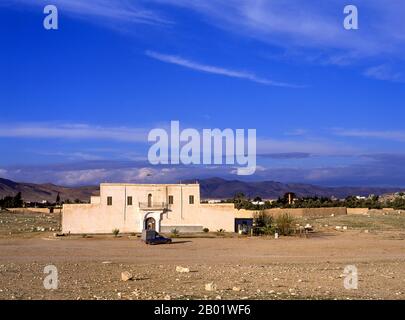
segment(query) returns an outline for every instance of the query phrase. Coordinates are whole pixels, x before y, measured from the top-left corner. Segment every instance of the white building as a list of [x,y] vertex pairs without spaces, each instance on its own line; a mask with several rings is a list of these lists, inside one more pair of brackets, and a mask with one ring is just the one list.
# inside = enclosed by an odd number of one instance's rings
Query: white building
[[121,233],[138,233],[145,229],[153,229],[159,232],[170,232],[173,228],[183,232],[201,232],[205,227],[213,231],[222,229],[233,232],[235,227],[235,214],[232,208],[215,205],[200,205],[200,184],[100,184],[100,197],[91,197],[91,204],[81,204],[63,205],[62,230],[65,233],[79,234],[84,233],[111,233],[113,229],[119,229]]

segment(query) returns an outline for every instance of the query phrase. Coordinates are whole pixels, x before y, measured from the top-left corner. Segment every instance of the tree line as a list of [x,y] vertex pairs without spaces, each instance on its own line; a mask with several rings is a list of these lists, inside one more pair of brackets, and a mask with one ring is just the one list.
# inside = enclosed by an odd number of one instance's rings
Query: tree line
[[[286,194],[274,201],[263,201],[259,196],[252,199],[247,197],[242,193],[238,193],[232,199],[228,199],[225,203],[233,203],[238,210],[244,209],[247,210],[261,210],[279,208],[321,208],[336,207],[359,208],[377,209],[390,208],[398,210],[405,210],[405,194],[399,194],[394,200],[381,201],[380,196],[371,196],[367,198],[359,198],[355,196],[350,196],[345,199],[336,199],[325,197],[304,197],[298,198],[293,194],[294,201],[290,201],[292,195]],[[256,204],[259,202],[263,202],[263,204]]]
[[59,192],[57,195],[54,203],[48,201],[39,203],[37,202],[26,202],[23,200],[21,192],[19,192],[14,196],[7,196],[1,199],[0,200],[0,209],[2,208],[6,209],[7,208],[13,208],[32,207],[43,208],[60,206],[64,204],[77,204],[84,203],[80,199],[70,200],[71,199],[61,200]]
[[2,199],[0,199],[0,208],[19,208],[23,206],[24,204],[24,200],[23,202],[21,191],[14,196],[7,196]]

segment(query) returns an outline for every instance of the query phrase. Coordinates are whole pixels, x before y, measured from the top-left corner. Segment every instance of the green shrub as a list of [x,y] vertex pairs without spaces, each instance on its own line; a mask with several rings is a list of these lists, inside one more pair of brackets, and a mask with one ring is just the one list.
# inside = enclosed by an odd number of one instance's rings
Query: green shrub
[[281,235],[287,236],[292,234],[294,231],[294,220],[292,216],[286,213],[284,213],[276,218],[275,223],[277,232]]
[[112,232],[115,237],[119,237],[118,236],[120,232],[120,230],[118,229],[114,229]]
[[171,232],[171,236],[174,238],[178,237],[180,233],[178,229],[174,228],[176,229],[172,229]]
[[217,230],[217,235],[219,236],[223,236],[224,235],[226,231],[224,229],[221,229]]
[[254,218],[255,234],[258,235],[272,235],[276,232],[274,224],[274,219],[272,215],[270,215],[263,211],[262,211],[255,213]]
[[262,235],[274,235],[277,231],[276,226],[272,225],[268,225],[266,226],[265,226],[259,229],[259,233]]

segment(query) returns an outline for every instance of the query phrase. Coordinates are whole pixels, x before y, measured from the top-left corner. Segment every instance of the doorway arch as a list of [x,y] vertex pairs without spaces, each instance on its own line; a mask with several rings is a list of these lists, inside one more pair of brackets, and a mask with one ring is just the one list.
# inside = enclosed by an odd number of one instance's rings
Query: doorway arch
[[150,217],[145,220],[145,230],[149,230],[156,231],[156,220],[154,218]]

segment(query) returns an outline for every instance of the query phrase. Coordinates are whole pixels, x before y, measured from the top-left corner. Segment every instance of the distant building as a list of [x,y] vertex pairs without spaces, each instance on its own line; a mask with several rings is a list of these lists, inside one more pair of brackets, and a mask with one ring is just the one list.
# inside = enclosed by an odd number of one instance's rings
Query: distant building
[[265,205],[265,202],[263,201],[252,201],[251,203],[254,205]]
[[222,203],[222,200],[208,200],[207,203],[210,204],[215,204]]
[[296,199],[295,200],[296,196],[295,193],[291,192],[287,192],[289,193],[286,193],[284,197],[288,204],[290,205],[294,203]]

